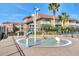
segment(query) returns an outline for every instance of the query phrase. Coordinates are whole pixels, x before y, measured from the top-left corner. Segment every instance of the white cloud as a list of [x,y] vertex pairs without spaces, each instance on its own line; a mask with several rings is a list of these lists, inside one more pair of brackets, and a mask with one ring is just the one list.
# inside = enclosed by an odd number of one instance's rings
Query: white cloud
[[16,13],[18,14],[0,14],[0,16],[4,16],[13,17],[23,16],[27,16],[24,14],[20,14]]
[[7,17],[8,21],[12,21],[11,20],[17,21],[19,19],[20,21],[21,19],[20,20],[19,17],[22,18],[26,16],[27,15],[21,14],[13,14]]
[[16,17],[19,16],[27,16],[23,14],[14,14],[10,16]]
[[75,14],[71,14],[70,17],[75,19],[79,19],[79,15]]
[[23,6],[19,5],[15,6],[19,9],[26,10]]
[[20,10],[24,11],[28,13],[32,13],[33,12],[29,10],[28,12],[28,9],[27,9],[21,5],[20,5],[15,6],[19,9],[22,9]]

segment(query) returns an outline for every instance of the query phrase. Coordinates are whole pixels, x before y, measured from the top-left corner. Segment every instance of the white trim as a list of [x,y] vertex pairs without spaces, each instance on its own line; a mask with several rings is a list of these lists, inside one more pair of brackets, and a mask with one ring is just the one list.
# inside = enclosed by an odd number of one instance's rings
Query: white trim
[[[69,42],[66,44],[54,46],[50,45],[36,45],[33,47],[62,47],[67,46],[73,43],[69,40],[65,40]],[[18,41],[20,40],[23,40],[25,38],[20,38],[22,39],[18,39],[15,41],[19,44],[24,45]]]

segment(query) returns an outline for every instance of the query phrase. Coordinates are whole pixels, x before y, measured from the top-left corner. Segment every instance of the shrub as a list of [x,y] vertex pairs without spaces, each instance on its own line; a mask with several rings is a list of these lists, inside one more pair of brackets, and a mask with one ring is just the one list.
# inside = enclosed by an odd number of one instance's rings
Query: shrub
[[42,30],[46,32],[53,31],[57,30],[56,29],[55,27],[50,24],[42,24]]
[[19,31],[19,28],[15,26],[13,26],[13,32],[16,33],[14,32]]

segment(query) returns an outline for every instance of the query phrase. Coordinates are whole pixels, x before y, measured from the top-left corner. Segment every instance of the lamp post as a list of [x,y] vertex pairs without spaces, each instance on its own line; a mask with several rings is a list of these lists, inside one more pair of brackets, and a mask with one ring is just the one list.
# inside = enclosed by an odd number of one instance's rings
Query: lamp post
[[34,26],[34,45],[36,45],[36,30],[37,32],[36,27],[36,22],[39,9],[39,8],[36,7],[34,8],[35,14],[31,15],[33,16]]

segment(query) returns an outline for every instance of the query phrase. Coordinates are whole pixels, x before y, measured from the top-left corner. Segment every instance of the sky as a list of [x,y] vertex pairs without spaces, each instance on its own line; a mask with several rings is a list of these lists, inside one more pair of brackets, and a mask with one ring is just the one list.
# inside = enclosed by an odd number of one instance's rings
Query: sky
[[[40,11],[37,13],[44,14],[53,15],[53,13],[51,13],[51,12],[48,8],[48,3],[0,3],[0,23],[5,22],[22,22],[24,17],[29,16],[33,14],[34,14],[35,10],[34,12],[33,8],[36,7],[40,8]],[[69,16],[71,18],[75,18],[73,19],[79,20],[79,12],[78,7],[79,9],[79,4],[77,3],[61,3],[59,9],[56,13],[56,15],[60,15],[62,12],[66,12]]]

